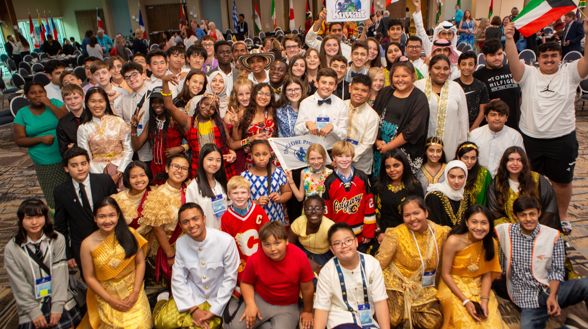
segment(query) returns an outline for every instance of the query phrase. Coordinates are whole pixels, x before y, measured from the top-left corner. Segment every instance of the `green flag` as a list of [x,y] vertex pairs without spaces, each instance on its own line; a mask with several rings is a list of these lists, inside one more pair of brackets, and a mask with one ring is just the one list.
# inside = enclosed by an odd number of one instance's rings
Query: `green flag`
[[440,23],[439,22],[439,19],[441,14],[442,6],[442,4],[440,0],[438,0],[438,4],[436,18],[436,24]]

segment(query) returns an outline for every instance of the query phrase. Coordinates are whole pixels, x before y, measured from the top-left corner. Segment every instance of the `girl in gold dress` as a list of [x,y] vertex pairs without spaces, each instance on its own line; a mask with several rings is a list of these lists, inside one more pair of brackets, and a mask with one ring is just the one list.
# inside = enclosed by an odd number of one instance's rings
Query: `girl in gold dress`
[[410,195],[406,197],[405,201],[400,205],[401,213],[404,223],[396,227],[391,227],[387,229],[376,259],[378,259],[382,268],[387,292],[391,327],[394,328],[406,322],[409,328],[438,329],[442,324],[442,316],[439,303],[436,297],[437,292],[436,283],[437,272],[440,268],[439,259],[450,228],[445,226],[440,226],[428,220],[428,212],[424,200],[419,196]]
[[143,279],[145,268],[145,255],[147,241],[133,229],[128,227],[119,207],[114,198],[108,197],[94,205],[94,216],[98,229],[83,241],[80,252],[84,278],[88,286],[86,299],[87,303],[87,314],[78,328],[109,329],[137,328],[142,329],[148,329],[152,327],[150,307],[143,286]]
[[142,216],[143,214],[142,224],[153,227],[153,231],[156,239],[151,245],[151,251],[154,256],[149,258],[149,262],[154,268],[156,281],[161,282],[160,277],[161,272],[168,283],[171,278],[171,267],[173,266],[175,254],[175,242],[180,236],[182,232],[177,219],[179,209],[186,201],[186,189],[189,184],[188,177],[190,169],[190,162],[185,154],[181,153],[172,156],[168,158],[166,163],[165,172],[168,176],[165,184],[161,185],[154,191],[149,194],[144,202]]
[[499,257],[499,247],[497,241],[491,237],[494,230],[493,217],[489,209],[484,206],[474,205],[465,212],[464,219],[451,231],[443,250],[442,279],[439,284],[437,296],[443,309],[443,329],[464,328],[508,328],[503,322],[498,307],[498,303],[491,288],[493,279],[501,272]]

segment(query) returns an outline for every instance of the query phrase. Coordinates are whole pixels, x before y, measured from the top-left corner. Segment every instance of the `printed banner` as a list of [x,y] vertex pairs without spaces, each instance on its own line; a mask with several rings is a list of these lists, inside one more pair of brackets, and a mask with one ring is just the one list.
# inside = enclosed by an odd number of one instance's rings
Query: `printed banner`
[[326,17],[327,22],[339,22],[354,21],[354,22],[367,20],[370,15],[370,0],[326,0],[327,18]]
[[[313,135],[302,135],[304,136],[299,136],[284,138],[270,138],[269,142],[275,155],[276,155],[283,169],[292,170],[303,168],[308,166],[307,159],[307,151],[310,145],[315,144],[320,144],[325,148],[325,142],[323,138]],[[327,154],[327,161],[325,165],[331,164],[331,160]]]

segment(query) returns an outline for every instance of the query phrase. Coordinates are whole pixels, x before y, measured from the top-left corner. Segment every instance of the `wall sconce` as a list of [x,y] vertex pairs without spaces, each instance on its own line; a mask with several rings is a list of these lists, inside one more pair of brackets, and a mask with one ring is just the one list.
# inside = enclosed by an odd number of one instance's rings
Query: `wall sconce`
[[136,18],[136,16],[132,16],[132,19],[135,20]]

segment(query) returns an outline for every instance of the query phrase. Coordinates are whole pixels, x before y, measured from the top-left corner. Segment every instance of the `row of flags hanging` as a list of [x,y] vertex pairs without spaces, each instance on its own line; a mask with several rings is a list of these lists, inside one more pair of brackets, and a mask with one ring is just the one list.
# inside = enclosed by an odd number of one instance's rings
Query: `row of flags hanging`
[[34,47],[39,48],[43,42],[44,43],[46,39],[46,35],[51,33],[54,40],[58,40],[58,34],[55,23],[52,16],[50,11],[51,24],[52,28],[50,28],[49,20],[45,11],[44,16],[46,24],[43,24],[41,17],[37,10],[38,18],[38,25],[40,29],[40,35],[38,35],[33,24],[33,20],[29,11],[29,32],[33,40]]
[[[255,0],[254,27],[255,33],[257,34],[263,30],[260,13],[257,0]],[[289,0],[289,29],[292,30],[296,29],[294,18],[293,0]],[[275,0],[272,0],[271,11],[271,17],[274,29],[278,27],[277,25],[277,21],[275,9]],[[233,0],[233,18],[234,22],[235,30],[237,29],[238,18],[235,0]],[[308,0],[307,1],[307,13],[309,9]]]

